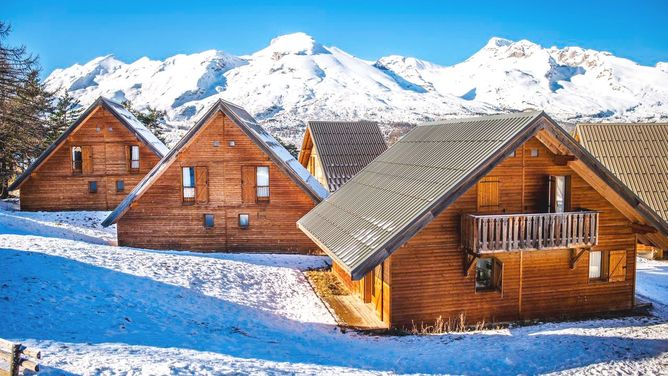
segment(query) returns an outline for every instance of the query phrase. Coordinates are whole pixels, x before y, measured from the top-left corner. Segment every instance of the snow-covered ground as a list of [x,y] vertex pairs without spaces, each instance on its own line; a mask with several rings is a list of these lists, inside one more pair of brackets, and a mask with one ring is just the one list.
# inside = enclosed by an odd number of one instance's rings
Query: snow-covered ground
[[272,374],[392,374],[396,373],[515,374],[557,373],[562,374],[666,374],[668,367],[668,309],[668,262],[638,261],[638,293],[660,305],[655,316],[547,324],[479,332],[417,337],[370,336],[353,332],[342,333],[304,278],[302,270],[323,265],[325,257],[284,255],[206,254],[155,251],[111,246],[115,231],[99,228],[103,212],[43,213],[18,213],[5,204],[0,210],[0,337],[42,349],[44,374]]

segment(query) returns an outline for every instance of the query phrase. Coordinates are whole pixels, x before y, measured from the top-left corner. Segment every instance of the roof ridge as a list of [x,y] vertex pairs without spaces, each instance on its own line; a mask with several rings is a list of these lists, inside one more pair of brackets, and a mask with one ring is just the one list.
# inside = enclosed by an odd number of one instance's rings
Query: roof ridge
[[546,113],[542,110],[530,110],[532,111],[527,111],[508,113],[501,113],[490,115],[483,115],[468,117],[462,117],[449,119],[445,119],[422,123],[418,125],[420,126],[441,125],[445,124],[460,123],[471,123],[480,121],[484,121],[505,119],[528,118],[536,118]]

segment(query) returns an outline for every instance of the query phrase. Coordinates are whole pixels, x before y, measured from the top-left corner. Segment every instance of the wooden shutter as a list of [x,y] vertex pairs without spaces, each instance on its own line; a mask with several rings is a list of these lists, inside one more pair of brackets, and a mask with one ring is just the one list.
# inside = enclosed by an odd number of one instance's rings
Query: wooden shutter
[[93,166],[93,160],[92,147],[90,146],[83,146],[81,147],[82,155],[82,173],[85,174],[92,174],[94,169]]
[[480,180],[478,184],[478,212],[491,211],[495,211],[499,209],[499,177],[485,177]]
[[256,171],[255,166],[242,166],[242,172],[241,176],[242,184],[242,203],[256,203],[256,188],[255,190],[256,182]]
[[556,176],[548,176],[548,208],[547,208],[549,213],[554,213],[556,210]]
[[131,146],[127,145],[124,146],[125,150],[125,157],[126,171],[131,171]]
[[209,198],[208,195],[208,168],[199,166],[195,168],[195,194],[197,203],[207,203]]
[[496,290],[501,291],[502,287],[502,286],[503,264],[498,260],[494,259],[493,269],[492,270],[493,286]]
[[609,276],[608,280],[611,282],[615,282],[624,281],[626,278],[626,250],[617,250],[615,251],[609,251]]

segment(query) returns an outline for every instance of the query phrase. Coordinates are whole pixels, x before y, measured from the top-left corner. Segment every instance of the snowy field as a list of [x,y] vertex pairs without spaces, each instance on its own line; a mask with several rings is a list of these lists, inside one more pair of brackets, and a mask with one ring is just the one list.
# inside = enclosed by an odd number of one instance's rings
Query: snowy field
[[115,228],[105,229],[98,225],[107,212],[39,213],[17,213],[5,202],[0,209],[0,337],[42,349],[44,374],[146,375],[235,374],[384,374],[407,373],[442,374],[668,374],[668,262],[639,260],[638,293],[655,304],[654,316],[558,323],[460,334],[413,337],[374,336],[340,331],[303,276],[302,270],[323,265],[327,258],[311,256],[228,254],[211,255],[182,252],[164,252],[112,246]]

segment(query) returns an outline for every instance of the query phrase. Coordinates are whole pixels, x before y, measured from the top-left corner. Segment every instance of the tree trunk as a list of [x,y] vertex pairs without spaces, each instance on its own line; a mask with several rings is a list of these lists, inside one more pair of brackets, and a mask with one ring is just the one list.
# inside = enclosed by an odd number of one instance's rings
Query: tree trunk
[[2,177],[2,181],[0,183],[0,199],[4,199],[8,198],[9,193],[8,188],[8,183],[7,179],[3,178]]

